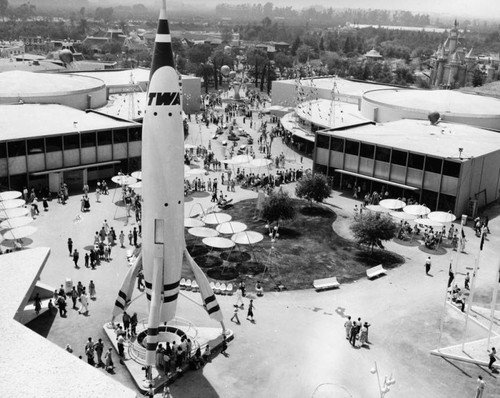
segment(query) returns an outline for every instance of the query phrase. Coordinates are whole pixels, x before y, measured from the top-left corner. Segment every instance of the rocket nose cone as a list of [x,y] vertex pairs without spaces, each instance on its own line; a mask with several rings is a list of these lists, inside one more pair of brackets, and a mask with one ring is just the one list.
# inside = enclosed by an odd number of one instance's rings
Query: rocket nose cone
[[158,23],[157,33],[155,38],[155,42],[150,76],[159,68],[163,66],[170,66],[175,69],[175,65],[168,21],[166,15],[166,5],[165,0],[163,0]]

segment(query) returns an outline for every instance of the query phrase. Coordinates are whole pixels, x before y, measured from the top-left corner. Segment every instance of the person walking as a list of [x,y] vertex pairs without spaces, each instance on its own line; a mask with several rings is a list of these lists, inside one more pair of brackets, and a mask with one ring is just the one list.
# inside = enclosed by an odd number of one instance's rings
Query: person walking
[[86,254],[85,252],[84,260],[86,269],[87,268],[89,268],[89,256],[88,252]]
[[104,364],[102,360],[102,356],[104,347],[102,340],[103,339],[98,339],[98,342],[94,344],[94,349],[96,353],[97,358],[97,362],[96,367],[100,367]]
[[89,365],[93,366],[95,365],[94,354],[94,344],[91,337],[90,338],[89,336],[88,341],[85,346],[85,353],[87,356],[87,360]]
[[454,279],[454,274],[452,269],[452,265],[450,262],[449,269],[449,274],[448,283],[448,287],[449,289]]
[[242,292],[241,287],[238,287],[236,291],[236,297],[237,299],[235,304],[234,305],[235,307],[244,308],[244,304],[242,299],[243,295]]
[[134,246],[137,246],[138,233],[136,227],[134,227],[133,230],[133,242]]
[[431,267],[431,258],[429,255],[425,263],[426,275],[430,275],[429,274]]
[[124,349],[125,339],[122,333],[117,336],[117,343],[119,355],[122,358],[124,358]]
[[230,321],[234,322],[239,325],[241,324],[241,323],[238,316],[238,310],[239,310],[238,306],[235,306],[234,311],[234,313]]
[[226,355],[227,343],[226,337],[224,334],[223,337],[221,353],[226,356],[227,354]]
[[71,256],[73,255],[73,242],[71,238],[68,238],[67,245],[70,257]]
[[489,354],[489,362],[488,367],[491,371],[496,372],[496,371],[493,367],[494,361],[495,363],[497,359],[496,354],[497,354],[495,346],[490,349],[492,350],[488,350]]
[[138,290],[143,290],[145,286],[144,285],[144,275],[142,271],[142,270],[138,272],[137,279],[137,286]]
[[59,296],[57,300],[57,304],[59,308],[60,316],[62,317],[66,317],[67,315],[66,304],[67,306],[65,298],[63,296]]
[[483,396],[484,391],[485,387],[485,383],[482,376],[480,375],[479,374],[477,381],[477,385],[475,398],[482,398]]
[[95,285],[92,279],[89,284],[89,293],[90,299],[95,300],[96,294],[96,290]]
[[469,272],[467,272],[465,278],[464,283],[464,287],[466,290],[470,290],[470,285],[469,287],[470,281],[470,277]]
[[130,319],[131,330],[130,333],[132,337],[136,336],[137,334],[136,329],[138,322],[137,315],[138,314],[134,312]]
[[105,356],[105,368],[109,373],[113,372],[114,366],[113,360],[112,357],[112,348],[109,348]]
[[255,307],[254,307],[253,303],[253,299],[251,299],[249,305],[247,315],[247,321],[250,317],[250,321],[254,322],[254,315],[253,311]]
[[347,320],[344,325],[346,334],[346,339],[348,339],[349,340],[351,332],[351,330],[353,326],[353,324],[351,320],[351,316],[348,316]]
[[129,329],[131,321],[130,315],[125,311],[123,313],[122,319],[124,327],[125,332],[129,333]]
[[125,235],[122,230],[119,235],[119,239],[121,248],[124,248],[124,243]]
[[73,256],[73,261],[75,265],[75,268],[79,268],[78,263],[79,257],[79,253],[77,249],[74,249]]

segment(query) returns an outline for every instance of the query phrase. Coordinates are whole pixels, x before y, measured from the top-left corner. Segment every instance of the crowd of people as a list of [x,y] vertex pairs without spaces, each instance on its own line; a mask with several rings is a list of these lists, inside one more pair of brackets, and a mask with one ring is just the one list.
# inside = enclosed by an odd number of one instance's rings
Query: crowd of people
[[358,318],[357,321],[352,321],[349,315],[344,325],[346,336],[346,338],[353,347],[362,347],[369,344],[368,335],[368,330],[371,325],[367,322],[362,322],[361,318]]

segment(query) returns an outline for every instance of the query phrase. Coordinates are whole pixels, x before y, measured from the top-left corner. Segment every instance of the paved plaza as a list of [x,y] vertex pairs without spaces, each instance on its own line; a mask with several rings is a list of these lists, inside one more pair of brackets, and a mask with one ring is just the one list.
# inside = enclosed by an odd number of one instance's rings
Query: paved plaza
[[[371,281],[365,278],[351,284],[342,285],[340,289],[318,293],[311,288],[303,291],[265,292],[264,296],[255,300],[255,324],[245,320],[246,312],[240,312],[241,325],[230,322],[235,296],[217,296],[229,327],[233,330],[235,338],[230,344],[226,356],[218,354],[201,370],[188,372],[171,386],[173,397],[192,398],[275,397],[296,398],[317,396],[341,398],[347,397],[375,398],[380,396],[376,376],[370,372],[376,362],[382,379],[392,373],[396,381],[386,397],[474,397],[477,376],[482,375],[486,383],[485,397],[500,396],[500,385],[496,376],[485,367],[440,358],[429,354],[437,347],[450,259],[456,253],[449,248],[443,255],[432,255],[431,275],[426,277],[424,264],[428,254],[416,246],[405,246],[389,241],[386,248],[403,256],[406,262],[383,277]],[[73,193],[66,205],[50,202],[48,212],[42,212],[32,224],[38,228],[29,247],[49,246],[52,252],[41,276],[41,281],[57,289],[68,277],[87,286],[91,279],[96,283],[97,299],[90,304],[88,317],[68,308],[68,317],[36,320],[34,326],[59,347],[72,346],[75,354],[84,356],[84,346],[88,337],[104,339],[105,347],[111,346],[102,326],[111,319],[111,312],[117,292],[128,269],[126,251],[131,248],[127,241],[126,248],[113,246],[110,263],[102,262],[95,271],[84,267],[83,254],[93,245],[93,237],[106,219],[118,234],[123,230],[126,235],[136,225],[133,217],[127,221],[124,208],[113,204],[120,199],[120,188],[110,185],[109,196],[102,196],[99,204],[92,193],[90,213],[81,213],[79,192]],[[478,277],[479,299],[487,299],[500,255],[500,210],[497,206],[489,209],[491,233],[482,253]],[[325,204],[338,215],[333,228],[339,235],[350,238],[349,225],[353,218],[353,206],[360,203],[346,193],[334,191]],[[178,303],[178,315],[201,327],[219,327],[218,323],[210,319],[201,306],[201,297],[196,293],[183,291]],[[345,338],[344,323],[347,315],[370,322],[369,345],[364,348],[353,348]],[[447,307],[441,346],[445,347],[460,344],[464,315]],[[468,225],[464,230],[468,240],[465,253],[459,254],[457,281],[462,286],[465,272],[472,268],[479,246],[479,240]],[[278,137],[273,144],[273,155],[285,154],[287,168],[311,168],[312,160],[301,157],[283,145]],[[214,134],[215,126],[205,127],[192,122],[187,143],[207,146],[209,138]],[[185,209],[186,215],[200,203],[203,208],[210,207],[210,196],[199,193],[186,198]],[[132,388],[136,386],[125,368],[116,361],[116,373],[109,376]],[[477,322],[469,322],[468,341],[475,341],[487,336],[487,331]],[[147,315],[146,299],[143,295],[132,303],[129,312],[137,312],[141,320]],[[66,246],[69,236],[80,253],[80,269],[75,268]],[[256,192],[236,187],[236,192],[227,195],[235,201],[257,197]],[[224,150],[220,142],[212,141],[212,149],[221,161]],[[239,124],[257,138],[255,129],[250,130],[238,117]],[[283,187],[293,195],[295,184],[287,184]],[[220,173],[209,173],[211,178],[217,175],[220,182]],[[136,289],[134,299],[142,293]]]

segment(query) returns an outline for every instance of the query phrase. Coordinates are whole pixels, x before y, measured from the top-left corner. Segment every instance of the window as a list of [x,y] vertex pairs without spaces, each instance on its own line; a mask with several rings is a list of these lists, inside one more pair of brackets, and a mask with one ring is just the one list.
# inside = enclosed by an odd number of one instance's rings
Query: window
[[129,142],[132,141],[140,141],[142,138],[142,132],[141,128],[131,128],[129,131]]
[[81,146],[82,148],[95,147],[96,145],[96,133],[94,132],[90,132],[92,133],[82,133],[81,136]]
[[392,153],[391,162],[394,164],[404,166],[406,166],[407,162],[407,152],[406,152],[395,150],[393,148]]
[[344,152],[344,140],[339,138],[333,137],[331,139],[331,150],[339,152]]
[[38,138],[40,139],[31,139],[27,140],[28,154],[32,154],[43,153],[44,151],[44,142],[43,138]]
[[362,143],[361,146],[360,152],[360,156],[366,158],[373,159],[374,155],[375,147],[374,145],[366,144]]
[[11,157],[22,156],[26,155],[26,151],[25,142],[24,140],[20,141],[12,141],[8,142],[8,156]]
[[80,147],[80,139],[79,134],[69,134],[71,135],[67,135],[63,136],[64,146],[64,150],[79,149]]
[[425,164],[425,171],[441,174],[442,164],[442,159],[427,156]]
[[125,130],[114,130],[113,133],[113,142],[116,143],[126,143],[127,141],[127,131]]
[[46,145],[46,152],[62,151],[62,137],[49,137],[45,139]]
[[2,143],[0,143],[0,158],[6,158],[7,156],[7,152],[6,143],[4,142]]
[[443,194],[441,193],[439,196],[439,200],[438,209],[441,211],[449,211],[454,212],[455,210],[456,197],[454,196]]
[[443,175],[444,175],[457,178],[460,176],[461,163],[444,160],[443,171]]
[[423,170],[424,166],[424,156],[419,154],[409,153],[408,167],[420,170]]
[[106,145],[111,145],[112,143],[112,135],[111,131],[101,131],[97,133],[98,140],[98,144],[99,146]]
[[390,158],[391,152],[390,148],[378,147],[376,148],[375,157],[377,161],[387,162],[390,162]]
[[328,149],[329,147],[329,136],[321,135],[322,134],[317,134],[317,147],[321,148],[325,148]]
[[359,142],[352,141],[348,140],[346,140],[345,143],[345,153],[353,155],[358,155],[359,153]]

